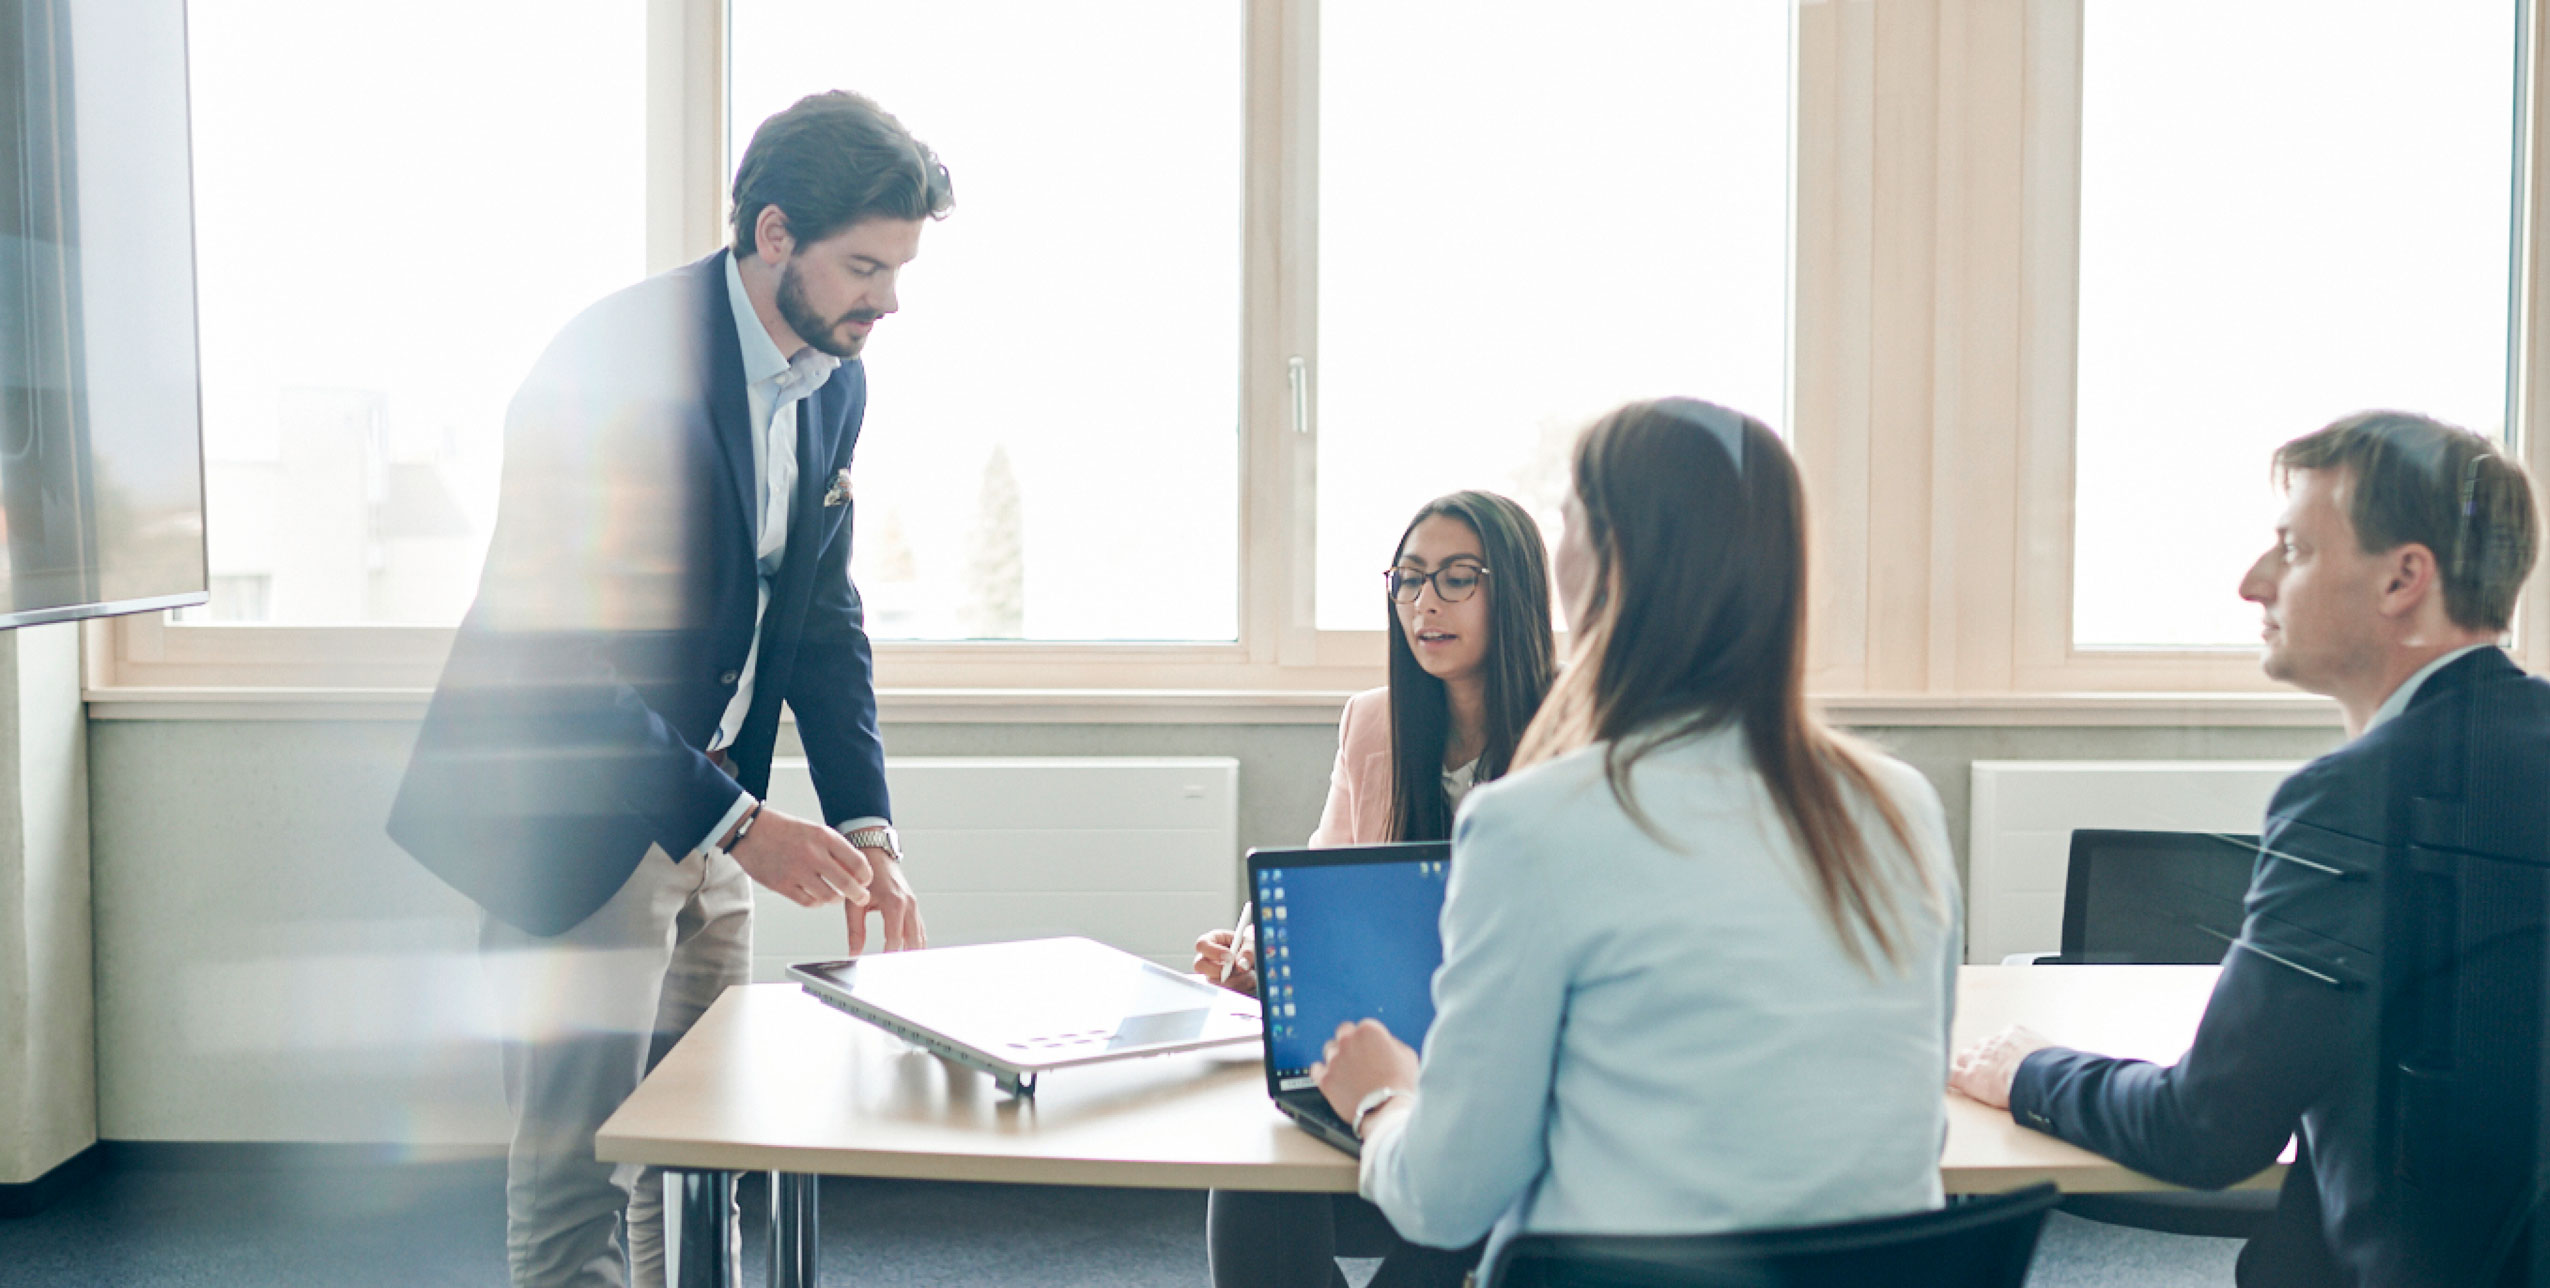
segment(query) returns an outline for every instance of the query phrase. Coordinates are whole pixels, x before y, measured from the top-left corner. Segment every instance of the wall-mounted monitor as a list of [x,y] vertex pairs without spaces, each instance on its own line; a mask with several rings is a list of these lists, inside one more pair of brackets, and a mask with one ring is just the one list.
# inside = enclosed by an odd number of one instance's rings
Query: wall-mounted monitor
[[0,627],[203,603],[207,593],[197,347],[185,12],[182,0],[0,0],[0,538]]

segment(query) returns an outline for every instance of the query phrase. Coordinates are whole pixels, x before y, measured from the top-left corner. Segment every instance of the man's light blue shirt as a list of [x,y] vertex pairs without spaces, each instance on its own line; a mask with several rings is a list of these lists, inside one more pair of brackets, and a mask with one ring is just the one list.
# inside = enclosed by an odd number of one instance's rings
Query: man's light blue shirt
[[[791,359],[781,354],[745,288],[732,251],[724,253],[727,296],[737,332],[744,373],[760,511],[756,518],[756,551],[760,572],[753,639],[733,696],[707,749],[715,752],[733,743],[751,707],[761,641],[761,622],[768,603],[771,583],[780,570],[799,465],[796,451],[798,403],[821,387],[839,366],[840,359],[808,346]],[[692,853],[702,853],[734,827],[754,802],[749,793],[739,793],[737,800]],[[883,818],[860,818],[838,824],[841,831],[886,823]]]
[[2481,648],[2495,647],[2493,644],[2477,644],[2456,649],[2436,657],[2400,684],[2368,720],[2363,731],[2367,733],[2405,711],[2424,682],[2435,673],[2464,656]]

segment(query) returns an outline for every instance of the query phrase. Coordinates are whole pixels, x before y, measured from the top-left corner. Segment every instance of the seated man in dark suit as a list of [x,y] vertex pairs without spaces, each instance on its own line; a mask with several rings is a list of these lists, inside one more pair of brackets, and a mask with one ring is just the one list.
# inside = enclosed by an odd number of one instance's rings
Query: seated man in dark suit
[[2489,439],[2418,416],[2376,411],[2352,416],[2282,446],[2274,461],[2289,498],[2274,545],[2249,569],[2239,593],[2263,609],[2266,674],[2340,703],[2349,741],[2284,782],[2270,806],[2243,921],[2190,1051],[2171,1068],[2068,1050],[2015,1027],[1956,1056],[1950,1085],[2035,1127],[2175,1184],[2218,1189],[2265,1169],[2297,1133],[2301,1144],[2268,1230],[2242,1250],[2241,1285],[2457,1285],[2483,1282],[2529,1199],[2529,1176],[2437,1191],[2406,1183],[2385,1145],[2381,1007],[2385,926],[2392,857],[2435,828],[2539,856],[2550,803],[2550,684],[2522,672],[2498,646],[2536,551],[2535,509],[2527,478]]

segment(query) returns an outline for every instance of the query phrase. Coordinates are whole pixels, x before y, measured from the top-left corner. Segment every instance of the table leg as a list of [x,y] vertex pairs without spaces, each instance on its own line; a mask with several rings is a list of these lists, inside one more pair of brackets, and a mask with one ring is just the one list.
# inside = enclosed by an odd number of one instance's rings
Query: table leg
[[740,1288],[741,1264],[734,1251],[739,1244],[730,1199],[733,1176],[730,1172],[711,1170],[683,1170],[663,1169],[667,1288]]
[[818,1204],[819,1178],[811,1175],[775,1172],[770,1174],[770,1216],[769,1283],[772,1288],[817,1288],[819,1281],[818,1256],[819,1238]]

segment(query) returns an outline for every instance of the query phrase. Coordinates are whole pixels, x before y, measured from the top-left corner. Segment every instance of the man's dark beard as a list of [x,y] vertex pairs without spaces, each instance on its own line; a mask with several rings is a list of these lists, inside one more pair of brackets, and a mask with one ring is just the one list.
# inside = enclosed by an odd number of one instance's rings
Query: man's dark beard
[[855,321],[872,323],[882,315],[873,310],[854,310],[828,323],[807,304],[793,260],[784,266],[778,287],[776,303],[784,321],[801,338],[818,351],[843,359],[857,358],[866,339],[864,335],[836,339],[835,330],[843,322]]

